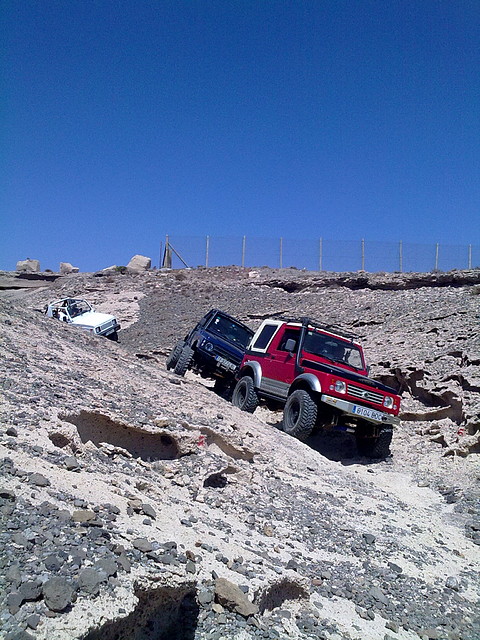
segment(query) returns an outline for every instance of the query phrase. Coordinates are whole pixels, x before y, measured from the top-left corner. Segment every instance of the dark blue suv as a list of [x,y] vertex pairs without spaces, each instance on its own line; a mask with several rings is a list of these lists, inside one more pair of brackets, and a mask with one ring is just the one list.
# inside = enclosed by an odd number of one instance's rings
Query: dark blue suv
[[189,368],[203,376],[215,379],[215,386],[218,391],[222,391],[230,387],[238,367],[243,358],[247,346],[253,335],[253,331],[248,327],[226,313],[217,309],[212,309],[204,316],[186,337],[175,346],[166,361],[167,369],[173,369],[175,373],[183,376]]

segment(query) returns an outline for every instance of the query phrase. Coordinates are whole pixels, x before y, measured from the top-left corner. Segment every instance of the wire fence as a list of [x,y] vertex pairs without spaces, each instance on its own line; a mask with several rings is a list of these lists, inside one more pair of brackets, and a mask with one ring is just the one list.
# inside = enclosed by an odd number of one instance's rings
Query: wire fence
[[417,244],[413,243],[369,241],[364,239],[358,241],[336,240],[321,238],[295,239],[287,238],[262,238],[251,236],[222,237],[218,236],[166,236],[165,241],[161,241],[159,262],[161,266],[174,268],[228,266],[287,268],[291,267],[313,271],[345,272],[349,271],[388,272],[421,272],[444,271],[480,268],[480,245]]

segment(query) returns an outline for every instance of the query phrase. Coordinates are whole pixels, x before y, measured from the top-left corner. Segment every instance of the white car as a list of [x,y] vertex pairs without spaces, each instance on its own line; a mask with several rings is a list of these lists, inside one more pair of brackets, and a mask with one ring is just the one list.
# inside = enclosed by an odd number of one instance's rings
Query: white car
[[45,313],[47,317],[52,317],[85,329],[94,335],[106,336],[113,340],[118,340],[118,332],[120,325],[117,320],[113,315],[96,312],[92,306],[86,301],[82,299],[69,297],[54,301],[48,304],[45,309]]

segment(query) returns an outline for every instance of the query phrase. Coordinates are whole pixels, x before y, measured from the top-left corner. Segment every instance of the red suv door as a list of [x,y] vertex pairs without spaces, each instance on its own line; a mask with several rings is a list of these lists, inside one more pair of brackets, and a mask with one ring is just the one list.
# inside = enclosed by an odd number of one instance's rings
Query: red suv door
[[[300,328],[294,327],[279,331],[276,337],[272,341],[265,355],[261,360],[262,372],[261,390],[268,394],[274,395],[284,399],[287,397],[289,388],[296,376],[295,368],[296,352],[300,335]],[[294,346],[292,351],[287,351],[287,340],[293,341],[295,343],[290,342],[288,346]]]

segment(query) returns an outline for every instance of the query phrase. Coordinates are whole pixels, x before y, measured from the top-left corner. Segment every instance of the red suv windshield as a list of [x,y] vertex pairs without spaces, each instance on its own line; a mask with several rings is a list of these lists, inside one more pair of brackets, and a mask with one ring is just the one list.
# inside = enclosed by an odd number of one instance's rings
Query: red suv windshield
[[333,336],[321,333],[311,330],[307,330],[304,342],[303,349],[311,354],[323,357],[333,362],[344,364],[355,369],[360,370],[364,368],[363,360],[361,352],[359,348],[351,342],[347,342]]

